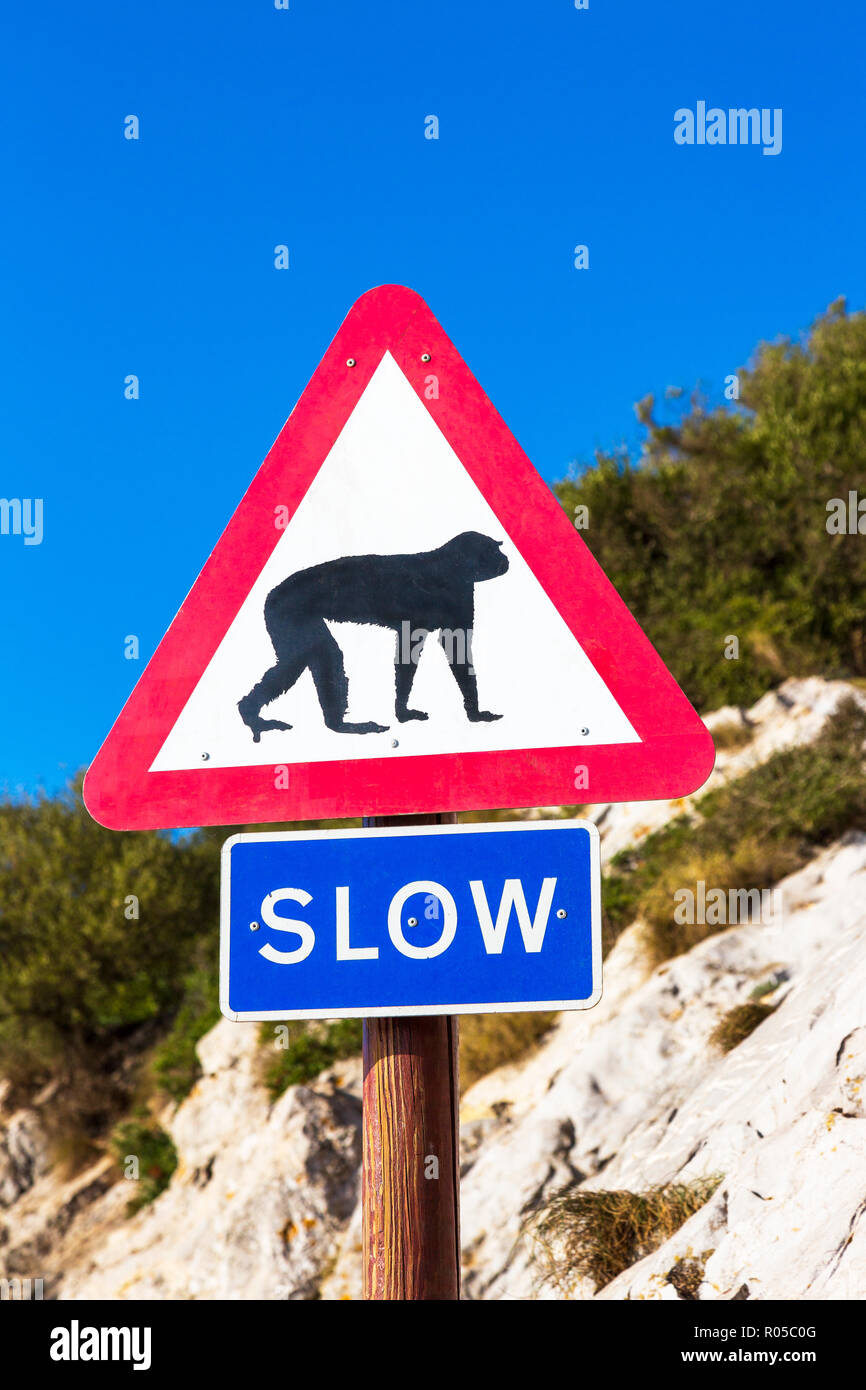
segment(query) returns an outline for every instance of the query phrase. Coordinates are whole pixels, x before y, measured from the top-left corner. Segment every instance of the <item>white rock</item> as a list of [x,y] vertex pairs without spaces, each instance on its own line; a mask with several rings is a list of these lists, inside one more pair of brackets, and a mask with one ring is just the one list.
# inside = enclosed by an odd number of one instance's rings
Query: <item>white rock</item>
[[201,1051],[206,1073],[169,1124],[181,1161],[169,1187],[154,1203],[114,1228],[83,1268],[69,1273],[61,1286],[61,1298],[294,1299],[316,1297],[323,1270],[336,1254],[336,1236],[345,1226],[357,1202],[360,1143],[360,1061],[353,1058],[312,1085],[291,1087],[272,1106],[256,1077],[256,1032],[222,1021],[208,1036]]

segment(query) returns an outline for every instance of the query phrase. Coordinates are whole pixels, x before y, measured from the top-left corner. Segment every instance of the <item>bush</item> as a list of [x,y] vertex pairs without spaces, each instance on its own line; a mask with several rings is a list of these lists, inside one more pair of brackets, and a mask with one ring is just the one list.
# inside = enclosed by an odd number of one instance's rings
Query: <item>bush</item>
[[[276,1047],[273,1057],[265,1064],[263,1078],[272,1100],[277,1099],[289,1086],[308,1083],[340,1060],[360,1054],[362,1050],[362,1020],[348,1018],[326,1023],[306,1022],[277,1025],[288,1029],[288,1047]],[[275,1041],[274,1025],[267,1023],[262,1026],[261,1041],[274,1047]]]
[[533,1228],[547,1259],[545,1281],[561,1283],[577,1277],[591,1280],[597,1292],[626,1269],[659,1247],[708,1201],[723,1180],[719,1175],[686,1184],[670,1184],[639,1193],[623,1190],[584,1190],[572,1185],[554,1196]]
[[156,1198],[168,1185],[178,1163],[176,1149],[169,1135],[156,1123],[150,1120],[135,1119],[116,1126],[111,1138],[111,1148],[116,1161],[126,1175],[127,1164],[131,1158],[136,1160],[139,1173],[135,1195],[127,1205],[126,1212],[129,1217]]
[[218,1021],[221,1015],[218,1003],[218,976],[215,970],[202,970],[192,973],[185,983],[184,1000],[166,1036],[154,1051],[150,1065],[150,1070],[158,1089],[179,1103],[189,1092],[202,1073],[196,1050],[196,1044]]
[[[846,497],[866,476],[866,313],[848,314],[842,299],[819,317],[801,343],[786,339],[759,347],[752,365],[739,371],[740,402],[712,409],[695,393],[668,424],[655,420],[652,397],[638,407],[647,435],[639,458],[601,452],[575,476],[555,488],[570,519],[577,504],[589,507],[589,526],[581,534],[691,700],[701,709],[748,705],[787,675],[863,676],[866,672],[866,638],[862,594],[866,588],[866,550],[857,536],[827,533],[828,501]],[[727,635],[739,634],[740,660],[723,659]]]
[[133,1081],[125,1060],[146,1045],[182,1005],[186,980],[204,955],[214,955],[218,920],[218,861],[213,851],[194,837],[180,842],[156,833],[116,834],[97,825],[85,811],[77,785],[58,798],[0,805],[0,1071],[27,1091],[53,1078],[61,1082],[60,1098],[73,1115],[77,1096],[80,1122],[86,1129],[99,1130],[127,1103]]

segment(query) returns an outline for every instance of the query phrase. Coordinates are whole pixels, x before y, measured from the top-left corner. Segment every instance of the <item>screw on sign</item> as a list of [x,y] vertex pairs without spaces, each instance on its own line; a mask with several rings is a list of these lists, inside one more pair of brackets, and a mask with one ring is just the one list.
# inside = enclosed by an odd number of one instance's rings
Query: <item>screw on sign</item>
[[352,839],[356,878],[346,879],[337,852],[300,836],[290,859],[279,835],[249,858],[257,871],[237,904],[244,846],[229,840],[223,857],[221,1005],[228,1017],[364,1017],[364,1290],[369,1299],[459,1297],[456,1016],[462,1011],[590,1007],[600,990],[597,938],[599,875],[591,828],[569,821],[577,839],[540,826],[537,834],[494,835],[505,826],[454,826],[457,811],[572,804],[579,764],[581,800],[597,802],[686,796],[707,780],[715,756],[710,735],[422,299],[402,286],[383,286],[362,296],[351,310],[87,772],[83,795],[93,817],[116,830],[364,817],[372,833]]

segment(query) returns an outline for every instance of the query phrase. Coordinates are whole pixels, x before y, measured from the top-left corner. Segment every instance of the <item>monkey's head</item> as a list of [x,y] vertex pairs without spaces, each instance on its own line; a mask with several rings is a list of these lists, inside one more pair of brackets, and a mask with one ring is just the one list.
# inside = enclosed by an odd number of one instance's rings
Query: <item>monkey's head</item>
[[462,533],[454,538],[443,547],[443,551],[452,559],[456,568],[475,581],[487,580],[504,574],[510,568],[508,559],[501,549],[501,543],[479,532],[471,531]]

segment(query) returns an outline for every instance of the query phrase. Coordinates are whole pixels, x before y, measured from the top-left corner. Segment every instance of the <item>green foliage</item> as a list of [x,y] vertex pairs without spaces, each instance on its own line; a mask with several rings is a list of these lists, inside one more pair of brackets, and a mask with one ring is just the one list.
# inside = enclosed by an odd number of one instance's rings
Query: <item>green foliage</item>
[[127,1205],[126,1214],[130,1216],[155,1199],[168,1185],[178,1162],[176,1149],[169,1135],[156,1122],[135,1118],[117,1126],[111,1136],[111,1149],[117,1163],[124,1169],[129,1157],[137,1158],[140,1176],[137,1180],[135,1194]]
[[674,921],[675,892],[702,879],[709,887],[761,889],[770,887],[848,829],[866,829],[866,782],[863,775],[863,744],[866,737],[866,714],[852,699],[844,702],[813,743],[780,751],[738,779],[698,799],[693,818],[683,816],[647,837],[637,848],[615,855],[603,884],[604,936],[607,950],[627,924],[641,916],[647,925],[647,941],[655,960],[663,960],[687,950],[699,940],[722,928],[706,923],[685,924]]
[[725,1014],[710,1035],[709,1042],[724,1052],[730,1052],[743,1041],[767,1018],[774,1012],[773,1007],[757,1002],[749,1002],[736,1006]]
[[178,1103],[187,1095],[201,1074],[201,1070],[196,1051],[196,1043],[219,1021],[218,990],[219,984],[217,970],[200,969],[192,974],[185,983],[183,1001],[167,1034],[155,1049],[150,1064],[150,1070],[160,1090]]
[[787,978],[787,972],[782,972],[781,976],[776,975],[758,985],[750,992],[749,999],[753,1001],[757,1001],[776,991],[783,979]]
[[263,1024],[260,1037],[274,1052],[264,1067],[264,1080],[273,1101],[290,1086],[309,1082],[340,1060],[360,1054],[362,1047],[362,1020],[349,1018],[336,1020],[326,1023],[294,1023],[276,1026],[288,1028],[288,1047],[278,1046],[274,1024]]
[[148,1044],[181,1005],[189,974],[214,958],[218,917],[218,859],[210,846],[193,837],[177,843],[158,833],[116,834],[97,825],[83,808],[78,785],[60,797],[0,805],[0,1073],[25,1090],[51,1079],[63,1080],[62,1101],[74,1110],[78,1096],[84,1128],[103,1125],[128,1097],[131,1082],[124,1065],[129,1053]]
[[670,1184],[639,1193],[623,1190],[585,1190],[573,1185],[554,1195],[535,1225],[535,1235],[546,1258],[545,1280],[561,1285],[578,1276],[592,1281],[597,1291],[633,1264],[659,1247],[708,1201],[723,1179],[718,1175],[685,1184]]
[[[640,459],[602,454],[580,476],[558,484],[556,491],[570,517],[579,503],[589,507],[589,527],[581,534],[695,705],[706,710],[724,704],[749,704],[788,674],[866,675],[863,594],[866,584],[866,550],[859,536],[827,534],[827,502],[856,489],[866,494],[866,313],[848,314],[842,299],[817,320],[801,343],[787,339],[760,346],[750,368],[741,370],[738,408],[707,409],[696,395],[676,425],[655,422],[651,397],[641,408],[648,433]],[[740,637],[740,659],[723,659],[728,634]]]

